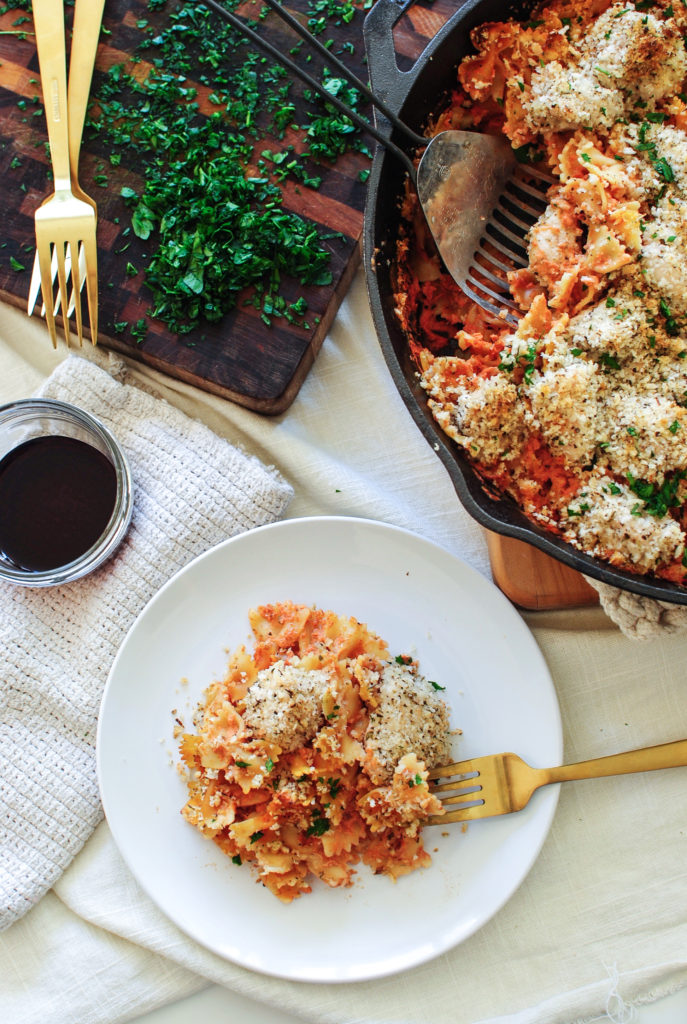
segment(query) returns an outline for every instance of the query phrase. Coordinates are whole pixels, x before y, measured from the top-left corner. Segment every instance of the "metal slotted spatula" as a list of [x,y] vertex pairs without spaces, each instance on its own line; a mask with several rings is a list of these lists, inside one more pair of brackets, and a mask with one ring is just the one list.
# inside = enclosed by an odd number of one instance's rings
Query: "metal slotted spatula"
[[270,8],[333,67],[401,132],[414,149],[425,149],[417,169],[409,155],[291,60],[216,0],[203,0],[202,6],[210,8],[285,67],[398,158],[405,167],[417,193],[428,224],[447,269],[465,293],[487,311],[515,325],[522,314],[512,299],[506,275],[509,271],[527,265],[526,234],[547,206],[546,192],[555,179],[531,166],[519,163],[507,139],[475,132],[448,130],[430,139],[419,135],[400,120],[336,55],[319,42],[278,0],[264,0]]
[[447,813],[430,817],[426,824],[442,825],[448,823],[502,815],[521,810],[527,805],[533,793],[540,787],[554,783],[636,773],[687,765],[687,739],[551,768],[534,769],[513,753],[504,753],[451,764],[431,770],[428,774],[432,793],[438,795]]

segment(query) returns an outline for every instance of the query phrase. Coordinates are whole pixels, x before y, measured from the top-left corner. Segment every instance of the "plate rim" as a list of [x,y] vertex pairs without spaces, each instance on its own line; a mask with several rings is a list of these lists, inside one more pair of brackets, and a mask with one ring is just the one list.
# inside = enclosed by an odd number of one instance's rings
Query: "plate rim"
[[133,635],[150,609],[165,599],[166,593],[191,571],[197,572],[200,564],[217,556],[220,552],[260,533],[307,527],[317,524],[338,528],[342,525],[404,536],[420,547],[424,546],[459,566],[461,571],[491,591],[491,597],[500,602],[513,623],[517,623],[523,638],[527,638],[550,690],[555,721],[549,722],[557,753],[551,763],[561,763],[563,752],[563,729],[560,705],[551,673],[531,629],[518,614],[513,604],[494,583],[459,556],[451,552],[435,541],[407,528],[372,518],[342,515],[317,515],[287,518],[253,528],[219,542],[193,558],[178,570],[147,600],[123,637],[109,671],[100,702],[96,738],[96,770],[98,786],[108,827],[120,855],[139,886],[162,914],[188,937],[224,961],[265,976],[306,983],[344,984],[379,979],[416,967],[456,948],[492,920],[514,896],[534,866],[549,835],[557,809],[560,783],[547,787],[546,802],[540,809],[540,834],[529,850],[515,882],[491,908],[487,916],[479,918],[461,932],[460,936],[403,963],[391,962],[385,966],[375,965],[373,970],[355,973],[311,971],[302,973],[259,965],[229,954],[209,944],[157,898],[130,858],[128,849],[123,849],[109,816],[102,771],[102,742],[104,714],[118,666]]

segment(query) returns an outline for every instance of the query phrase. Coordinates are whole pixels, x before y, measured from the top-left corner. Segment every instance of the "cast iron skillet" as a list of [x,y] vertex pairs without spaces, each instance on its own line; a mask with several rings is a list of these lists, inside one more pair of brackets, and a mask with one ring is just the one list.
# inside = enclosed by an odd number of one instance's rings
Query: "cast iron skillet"
[[[395,316],[391,272],[398,235],[399,211],[405,173],[399,160],[378,146],[369,178],[363,242],[364,266],[371,311],[382,350],[396,386],[420,430],[447,469],[462,504],[473,518],[490,531],[525,541],[567,565],[601,582],[663,601],[687,605],[687,589],[654,577],[634,576],[583,553],[529,521],[510,498],[491,495],[460,449],[435,423],[417,379],[416,368],[409,355],[407,342]],[[392,34],[394,25],[415,0],[377,0],[365,21],[364,33],[372,90],[407,124],[421,133],[430,114],[439,109],[456,83],[456,68],[462,58],[473,51],[469,37],[472,28],[483,22],[513,17],[526,19],[534,5],[533,0],[505,3],[501,0],[467,0],[433,38],[410,71],[398,70]],[[390,124],[377,114],[378,127],[393,138]]]

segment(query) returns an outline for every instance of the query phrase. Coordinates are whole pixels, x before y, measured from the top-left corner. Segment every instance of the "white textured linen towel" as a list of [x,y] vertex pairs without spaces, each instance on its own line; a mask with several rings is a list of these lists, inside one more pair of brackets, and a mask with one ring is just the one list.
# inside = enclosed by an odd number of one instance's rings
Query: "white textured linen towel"
[[58,367],[41,389],[40,396],[67,401],[93,414],[112,430],[127,454],[134,482],[134,511],[128,536],[111,560],[91,575],[58,588],[32,589],[0,584],[0,645],[5,663],[0,682],[0,930],[5,929],[43,897],[76,855],[102,818],[95,768],[95,743],[98,708],[108,671],[126,631],[151,596],[171,575],[199,554],[227,537],[280,518],[292,495],[292,488],[279,474],[214,434],[209,428],[127,381],[123,362],[113,357],[109,363],[121,380],[83,358],[71,356]]

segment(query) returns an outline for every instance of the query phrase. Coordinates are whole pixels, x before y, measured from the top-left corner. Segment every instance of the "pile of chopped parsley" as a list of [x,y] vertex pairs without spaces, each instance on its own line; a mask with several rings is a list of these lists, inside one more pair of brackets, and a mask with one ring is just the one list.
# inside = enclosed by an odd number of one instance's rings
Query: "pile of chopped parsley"
[[[369,151],[349,120],[299,88],[283,67],[246,47],[244,39],[202,5],[148,0],[148,10],[165,12],[163,22],[138,18],[141,41],[127,66],[117,65],[97,81],[88,133],[118,161],[143,169],[141,190],[123,189],[135,235],[152,243],[145,270],[145,284],[154,297],[152,313],[177,334],[186,334],[204,321],[214,323],[241,301],[256,305],[265,324],[276,316],[308,328],[307,305],[303,296],[287,301],[283,286],[290,279],[306,286],[331,284],[329,237],[311,222],[284,207],[282,182],[291,177],[298,188],[318,188],[321,180],[316,164],[331,162],[348,150]],[[329,20],[347,24],[355,12],[349,0],[308,0],[310,31],[324,32]],[[325,68],[319,74],[326,88],[356,106],[358,95]],[[306,119],[296,117],[298,94],[306,98]],[[136,66],[143,59],[152,69],[140,82]]]
[[[96,76],[87,133],[101,152],[108,152],[111,163],[135,169],[142,179],[141,189],[122,188],[134,234],[151,245],[145,268],[131,267],[132,275],[144,268],[145,282],[153,297],[151,313],[177,334],[187,334],[204,321],[216,322],[240,302],[254,304],[268,325],[276,316],[309,328],[305,297],[284,298],[284,283],[289,280],[305,285],[329,285],[332,234],[325,235],[316,225],[283,206],[282,182],[292,178],[296,191],[321,187],[321,162],[332,162],[345,150],[369,151],[350,121],[299,86],[282,66],[246,47],[243,37],[200,4],[148,0],[150,15],[135,22],[142,39],[130,60]],[[324,32],[329,22],[346,25],[357,12],[349,0],[308,0],[310,31]],[[356,107],[359,95],[324,67],[319,74],[325,88]],[[261,20],[274,24],[275,16],[256,6]],[[144,76],[139,73],[142,61],[151,68]],[[255,21],[250,26],[266,30]]]
[[[122,272],[132,277],[142,271],[152,297],[151,316],[161,320],[174,332],[184,336],[206,322],[216,322],[240,303],[254,305],[267,324],[279,317],[309,329],[314,321],[298,286],[328,285],[332,280],[330,262],[339,238],[284,206],[283,187],[288,179],[292,194],[321,188],[323,163],[331,165],[341,154],[353,150],[370,155],[367,143],[349,120],[293,79],[285,68],[263,55],[204,5],[184,0],[148,0],[134,24],[118,27],[128,38],[126,62],[95,73],[85,136],[86,146],[101,157],[93,182],[83,179],[84,188],[109,188],[113,168],[120,167],[133,182],[120,191],[131,225],[122,227],[120,255],[128,248],[127,234],[145,241],[145,253],[124,264]],[[373,0],[302,0],[299,6],[311,32],[344,60],[356,51],[351,41],[337,42],[327,34],[361,17]],[[308,70],[327,90],[357,109],[359,95],[315,58]],[[247,24],[270,37],[284,30],[278,17],[256,3],[256,18]],[[146,330],[145,320],[133,326],[124,321],[113,326],[119,334],[129,329],[133,341],[142,341]],[[30,0],[6,0],[2,8],[31,12]],[[299,39],[289,55],[310,65],[306,47]],[[119,41],[103,26],[103,41],[119,46]],[[231,10],[239,0],[224,0]]]

